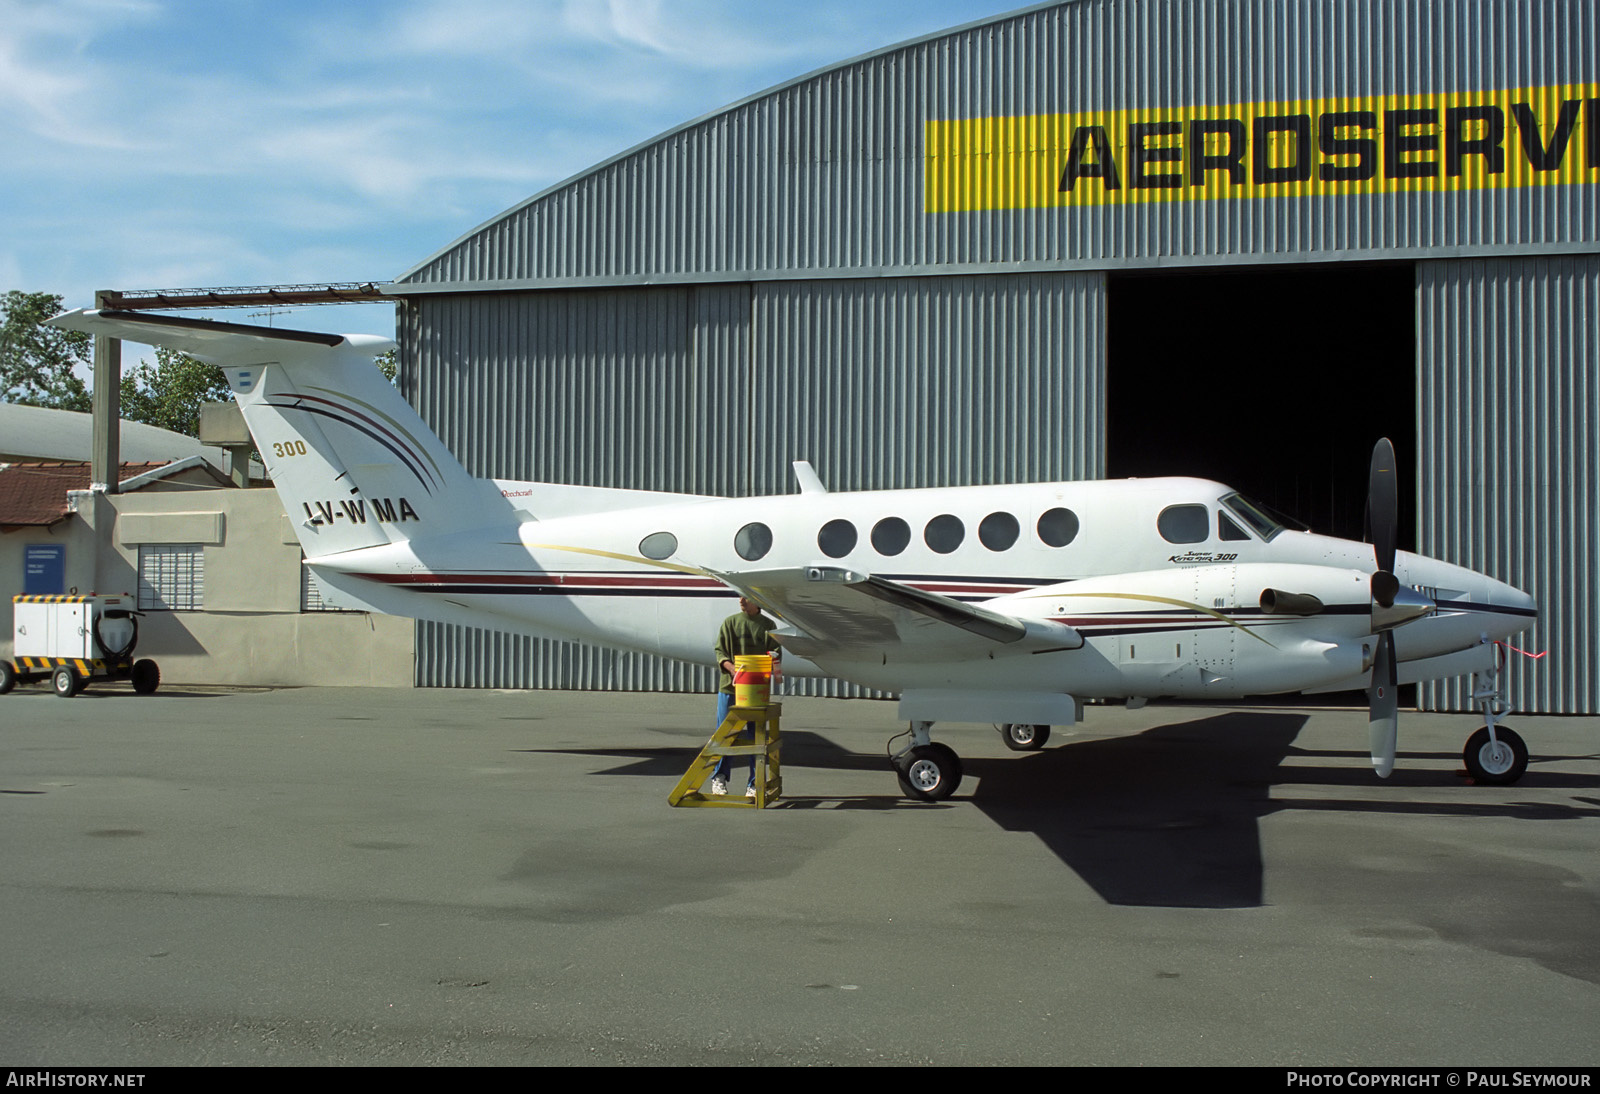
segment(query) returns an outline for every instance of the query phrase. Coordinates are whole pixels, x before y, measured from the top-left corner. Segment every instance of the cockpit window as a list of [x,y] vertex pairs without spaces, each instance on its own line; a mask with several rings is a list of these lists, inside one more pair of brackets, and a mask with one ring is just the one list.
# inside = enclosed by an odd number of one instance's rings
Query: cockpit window
[[1163,538],[1174,544],[1205,542],[1209,534],[1209,518],[1207,508],[1199,504],[1172,505],[1162,510],[1158,517],[1158,530]]
[[1239,525],[1224,512],[1218,511],[1217,515],[1219,539],[1223,541],[1247,541],[1250,537]]
[[1270,541],[1285,528],[1285,523],[1264,506],[1253,501],[1236,492],[1225,496],[1220,500],[1221,504],[1234,514],[1263,540]]

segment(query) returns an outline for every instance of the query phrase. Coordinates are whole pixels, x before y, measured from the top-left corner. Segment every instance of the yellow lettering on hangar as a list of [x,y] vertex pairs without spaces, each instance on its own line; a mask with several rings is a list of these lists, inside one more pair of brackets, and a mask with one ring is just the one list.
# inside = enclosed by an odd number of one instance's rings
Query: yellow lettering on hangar
[[925,212],[949,212],[1098,205],[1133,202],[1448,191],[1600,182],[1600,82],[1491,92],[1343,98],[1223,106],[927,121],[925,128]]

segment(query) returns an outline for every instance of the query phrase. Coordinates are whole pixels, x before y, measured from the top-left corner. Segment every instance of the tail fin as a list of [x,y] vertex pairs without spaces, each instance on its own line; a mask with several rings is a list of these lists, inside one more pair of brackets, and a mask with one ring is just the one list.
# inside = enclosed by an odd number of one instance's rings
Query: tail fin
[[491,482],[471,478],[374,365],[372,359],[395,344],[375,336],[323,334],[117,311],[73,311],[50,320],[51,325],[176,349],[221,367],[308,559],[480,525],[507,506]]

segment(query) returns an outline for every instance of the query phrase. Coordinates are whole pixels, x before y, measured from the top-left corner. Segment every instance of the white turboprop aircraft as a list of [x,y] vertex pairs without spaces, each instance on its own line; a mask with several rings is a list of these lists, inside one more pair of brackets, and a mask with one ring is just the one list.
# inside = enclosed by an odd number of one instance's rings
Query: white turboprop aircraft
[[1397,684],[1474,673],[1487,724],[1469,738],[1463,760],[1477,780],[1507,784],[1522,776],[1529,756],[1519,736],[1502,726],[1496,642],[1533,625],[1538,610],[1527,593],[1463,567],[1395,550],[1397,495],[1393,451],[1385,440],[1374,451],[1370,504],[1375,546],[1293,530],[1235,491],[1204,479],[1174,478],[828,493],[808,463],[795,464],[800,494],[739,499],[472,478],[371,363],[390,340],[280,330],[139,313],[72,311],[50,321],[60,327],[175,348],[222,368],[329,604],[643,651],[704,664],[732,587],[777,615],[788,674],[825,674],[898,693],[910,740],[891,757],[905,792],[924,801],[948,798],[962,779],[959,756],[929,736],[934,721],[997,722],[1011,748],[1040,748],[1051,725],[1073,724],[1082,699],[1231,699],[1269,694],[1367,689],[1373,767],[1387,777],[1395,760]]

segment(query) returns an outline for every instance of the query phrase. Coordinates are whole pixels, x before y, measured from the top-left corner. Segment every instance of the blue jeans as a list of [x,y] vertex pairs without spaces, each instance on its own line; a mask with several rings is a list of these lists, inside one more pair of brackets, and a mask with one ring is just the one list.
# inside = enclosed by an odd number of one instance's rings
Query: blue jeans
[[[731,693],[718,691],[717,715],[714,727],[720,727],[733,704],[734,697]],[[713,773],[713,778],[727,779],[729,774],[733,757],[722,756]],[[739,743],[754,744],[754,733],[749,727],[749,723],[745,723],[746,728],[736,739]],[[749,770],[747,786],[753,787],[755,782],[755,757],[751,755],[748,759]]]

